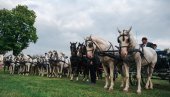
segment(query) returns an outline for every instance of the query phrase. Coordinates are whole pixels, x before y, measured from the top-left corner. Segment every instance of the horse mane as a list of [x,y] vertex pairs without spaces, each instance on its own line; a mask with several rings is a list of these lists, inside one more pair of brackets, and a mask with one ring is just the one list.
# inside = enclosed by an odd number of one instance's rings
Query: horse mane
[[[94,36],[90,35],[92,36],[85,38],[88,40],[92,39],[92,40],[97,46],[100,50],[108,50],[110,46],[110,45],[109,41],[107,41],[102,38],[97,36]],[[102,48],[103,46],[105,48]],[[102,44],[102,47],[101,46]]]
[[102,44],[108,44],[109,46],[109,42],[100,37],[96,36],[91,36],[93,40],[95,40],[97,43]]
[[131,48],[135,48],[137,45],[136,38],[135,40],[134,35],[132,31],[129,33],[130,39],[130,46]]

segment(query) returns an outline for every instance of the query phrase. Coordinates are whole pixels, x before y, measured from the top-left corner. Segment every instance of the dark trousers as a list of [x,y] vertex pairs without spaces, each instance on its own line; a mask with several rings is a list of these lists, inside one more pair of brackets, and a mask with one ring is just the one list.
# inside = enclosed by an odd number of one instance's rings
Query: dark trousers
[[97,69],[95,65],[93,64],[91,65],[90,66],[90,71],[91,83],[94,83],[95,85],[96,81],[96,69]]

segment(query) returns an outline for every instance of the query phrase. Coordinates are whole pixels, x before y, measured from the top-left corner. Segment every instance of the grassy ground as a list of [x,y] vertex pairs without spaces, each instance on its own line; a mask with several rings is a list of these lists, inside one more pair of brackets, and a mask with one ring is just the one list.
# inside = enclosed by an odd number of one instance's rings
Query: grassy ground
[[77,81],[69,81],[69,79],[65,78],[60,79],[58,78],[52,78],[33,76],[25,76],[13,75],[5,74],[2,72],[0,72],[0,97],[170,97],[170,83],[169,85],[168,81],[160,80],[154,80],[154,90],[148,90],[142,89],[142,94],[136,94],[136,87],[130,87],[130,91],[127,93],[123,92],[121,88],[119,88],[120,84],[120,80],[118,79],[115,84],[114,90],[111,92],[106,91],[108,90],[103,89],[104,83],[104,81],[102,80],[98,81],[96,85],[95,86],[88,84],[90,83],[80,81],[76,82]]

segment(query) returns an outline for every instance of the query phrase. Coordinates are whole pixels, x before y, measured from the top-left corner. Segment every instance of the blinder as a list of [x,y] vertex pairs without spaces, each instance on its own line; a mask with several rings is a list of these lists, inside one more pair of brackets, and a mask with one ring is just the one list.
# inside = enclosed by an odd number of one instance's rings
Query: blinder
[[[85,41],[85,46],[89,46],[87,47],[91,48],[95,45],[97,45],[92,41],[91,37],[90,39]],[[87,52],[90,51],[92,52],[94,56],[97,54],[97,49],[93,48],[92,50],[86,50]],[[86,43],[90,42],[89,43],[89,44]]]
[[128,38],[127,42],[129,43],[130,42],[130,38],[128,34],[122,34],[124,35],[120,35],[117,39],[117,42],[120,43],[120,42],[119,38],[122,37],[123,37],[123,42],[124,40],[124,36],[127,36]]

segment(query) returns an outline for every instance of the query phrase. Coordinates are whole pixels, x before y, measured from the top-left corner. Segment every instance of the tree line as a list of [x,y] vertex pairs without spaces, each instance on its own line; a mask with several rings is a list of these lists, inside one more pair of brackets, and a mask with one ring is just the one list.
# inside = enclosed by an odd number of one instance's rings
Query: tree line
[[28,47],[30,43],[36,43],[38,37],[36,33],[36,28],[34,26],[35,21],[36,17],[36,15],[34,11],[33,10],[29,10],[27,6],[19,5],[14,8],[10,10],[6,9],[5,8],[0,10],[0,54],[4,54],[9,51],[13,51],[14,56],[15,55],[18,55],[22,50],[27,48]]

